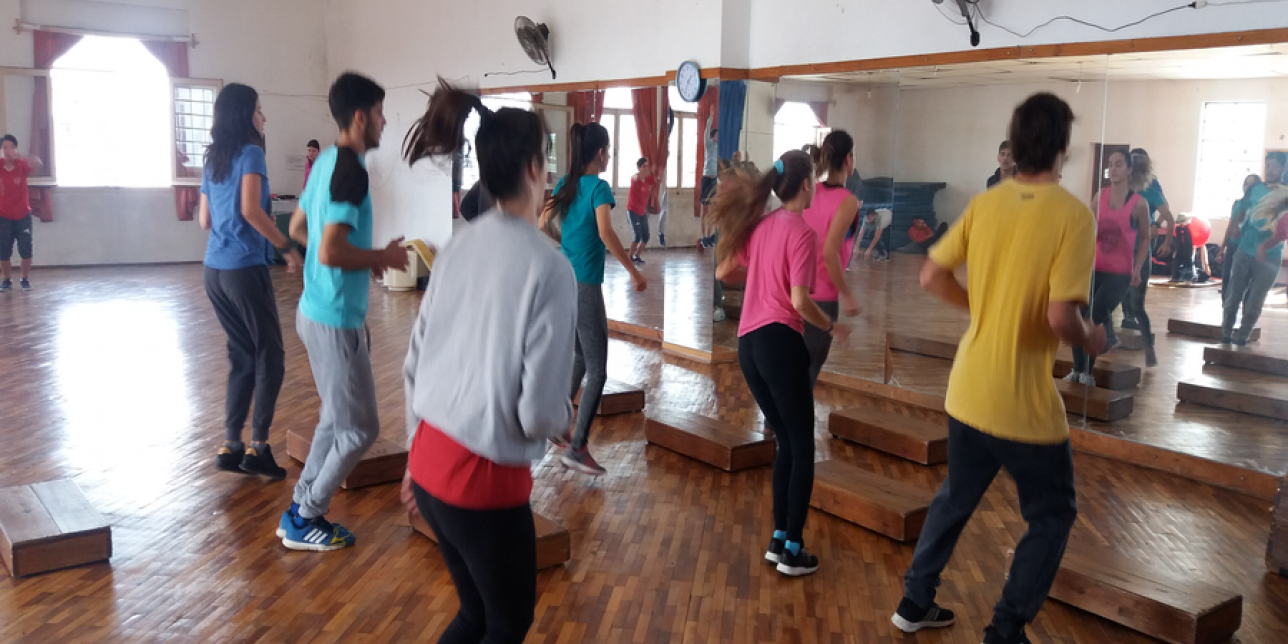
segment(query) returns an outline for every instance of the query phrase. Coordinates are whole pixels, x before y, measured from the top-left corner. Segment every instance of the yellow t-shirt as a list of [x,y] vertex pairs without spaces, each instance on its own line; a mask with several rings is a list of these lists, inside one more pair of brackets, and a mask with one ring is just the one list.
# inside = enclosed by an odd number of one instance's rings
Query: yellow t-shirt
[[974,198],[963,215],[930,251],[930,259],[948,270],[967,264],[971,325],[959,346],[948,387],[946,410],[956,419],[980,431],[1001,438],[1027,443],[1054,444],[1068,440],[1068,426],[1065,409],[1052,377],[1054,357],[1060,342],[1048,323],[1048,302],[1058,301],[1088,302],[1095,253],[1096,223],[1090,209],[1058,184],[1024,184],[1011,179]]

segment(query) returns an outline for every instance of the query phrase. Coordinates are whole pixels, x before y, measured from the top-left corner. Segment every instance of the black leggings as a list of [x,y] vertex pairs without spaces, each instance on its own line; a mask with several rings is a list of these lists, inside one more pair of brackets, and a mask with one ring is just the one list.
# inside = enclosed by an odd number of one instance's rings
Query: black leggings
[[773,429],[777,448],[773,476],[773,507],[774,529],[785,531],[787,541],[801,543],[811,497],[814,477],[814,405],[810,376],[810,356],[801,334],[784,324],[774,323],[752,331],[739,339],[739,362],[750,391],[765,417],[766,426]]
[[459,611],[438,640],[439,644],[522,644],[533,622],[536,603],[536,533],[530,505],[500,510],[470,510],[449,505],[438,500],[413,482],[413,492],[419,511],[437,536],[439,548],[456,587],[460,605]]
[[[1114,309],[1130,288],[1132,276],[1115,274],[1096,271],[1093,276],[1090,311],[1084,308],[1083,313],[1097,326],[1105,324],[1110,319]],[[1077,347],[1073,347],[1074,371],[1087,374],[1092,372],[1096,360]]]

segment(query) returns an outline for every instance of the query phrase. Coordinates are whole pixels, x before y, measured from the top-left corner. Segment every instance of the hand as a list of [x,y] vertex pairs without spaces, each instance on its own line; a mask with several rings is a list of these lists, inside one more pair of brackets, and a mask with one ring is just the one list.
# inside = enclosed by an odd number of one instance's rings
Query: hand
[[1226,249],[1223,247],[1217,254],[1215,259],[1216,263],[1221,264],[1225,262]]
[[387,269],[406,270],[408,266],[408,255],[407,250],[403,247],[404,237],[400,236],[388,244],[382,252],[377,269],[382,273]]
[[1083,347],[1084,352],[1092,358],[1095,358],[1099,356],[1106,343],[1106,328],[1102,325],[1094,325],[1089,321],[1087,321],[1088,329],[1088,346]]
[[1258,262],[1265,263],[1267,262],[1267,251],[1263,246],[1259,246],[1256,254],[1256,258]]
[[1171,255],[1172,249],[1172,238],[1167,238],[1164,242],[1160,247],[1157,254],[1158,257],[1166,257]]
[[303,260],[297,250],[291,248],[282,251],[282,255],[287,265],[287,273],[297,273],[303,265]]
[[866,250],[864,254],[865,260],[870,260],[872,255],[872,249],[870,248]]
[[834,323],[830,335],[836,342],[843,346],[848,345],[852,330],[848,324]]
[[848,293],[840,293],[840,299],[843,313],[847,317],[857,317],[860,313],[860,308],[856,300],[852,294]]
[[1141,283],[1141,277],[1139,272],[1132,275],[1131,288],[1138,288]]
[[412,491],[412,480],[409,469],[407,470],[402,481],[400,492],[400,500],[405,509],[410,513],[420,513]]
[[647,286],[647,280],[639,271],[633,271],[631,275],[633,286],[633,290],[637,292],[642,292],[646,290]]

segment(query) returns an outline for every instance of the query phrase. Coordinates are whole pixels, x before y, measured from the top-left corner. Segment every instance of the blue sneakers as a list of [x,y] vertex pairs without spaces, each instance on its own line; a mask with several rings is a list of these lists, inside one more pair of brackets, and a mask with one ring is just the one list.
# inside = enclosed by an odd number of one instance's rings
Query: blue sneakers
[[331,523],[321,516],[309,520],[299,515],[299,506],[294,502],[287,511],[283,512],[276,534],[288,549],[306,551],[331,551],[353,546],[357,538],[344,526]]

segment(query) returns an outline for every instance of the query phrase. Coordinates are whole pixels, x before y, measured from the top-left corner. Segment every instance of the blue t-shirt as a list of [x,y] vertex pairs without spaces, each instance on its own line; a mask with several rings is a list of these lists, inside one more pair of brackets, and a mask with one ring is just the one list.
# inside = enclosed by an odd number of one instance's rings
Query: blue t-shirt
[[1155,222],[1155,215],[1157,211],[1161,206],[1166,205],[1167,202],[1160,184],[1155,178],[1148,187],[1139,193],[1146,202],[1149,209],[1149,219],[1152,226]]
[[329,225],[344,225],[349,227],[348,242],[359,249],[372,249],[373,215],[365,160],[351,149],[331,147],[319,155],[314,164],[310,179],[299,203],[307,217],[309,250],[304,262],[304,288],[299,305],[299,312],[316,323],[343,329],[362,328],[368,307],[370,270],[345,270],[320,264],[318,259],[324,228]]
[[[605,204],[615,208],[615,201],[609,184],[597,176],[586,175],[581,177],[577,195],[570,207],[561,227],[561,250],[571,263],[577,282],[593,285],[602,284],[604,279],[604,267],[606,256],[606,247],[600,236],[595,212],[598,207]],[[556,195],[563,185],[566,177],[560,179],[555,189]]]
[[211,228],[204,261],[205,266],[219,270],[233,270],[256,266],[271,265],[274,261],[274,249],[271,243],[244,218],[241,205],[241,182],[245,175],[258,175],[261,182],[261,204],[266,214],[272,212],[264,149],[254,144],[247,144],[232,158],[227,176],[221,181],[213,181],[211,168],[207,167],[203,175],[201,193],[207,197],[211,220]]
[[[1252,214],[1258,203],[1271,192],[1271,188],[1262,183],[1252,188],[1244,198],[1244,205],[1246,212],[1241,228],[1241,236],[1238,243],[1239,250],[1251,257],[1256,258],[1258,247],[1275,232],[1273,227],[1269,230],[1260,230],[1253,222]],[[1282,255],[1285,245],[1281,242],[1266,253],[1266,264],[1277,272],[1282,262]]]

